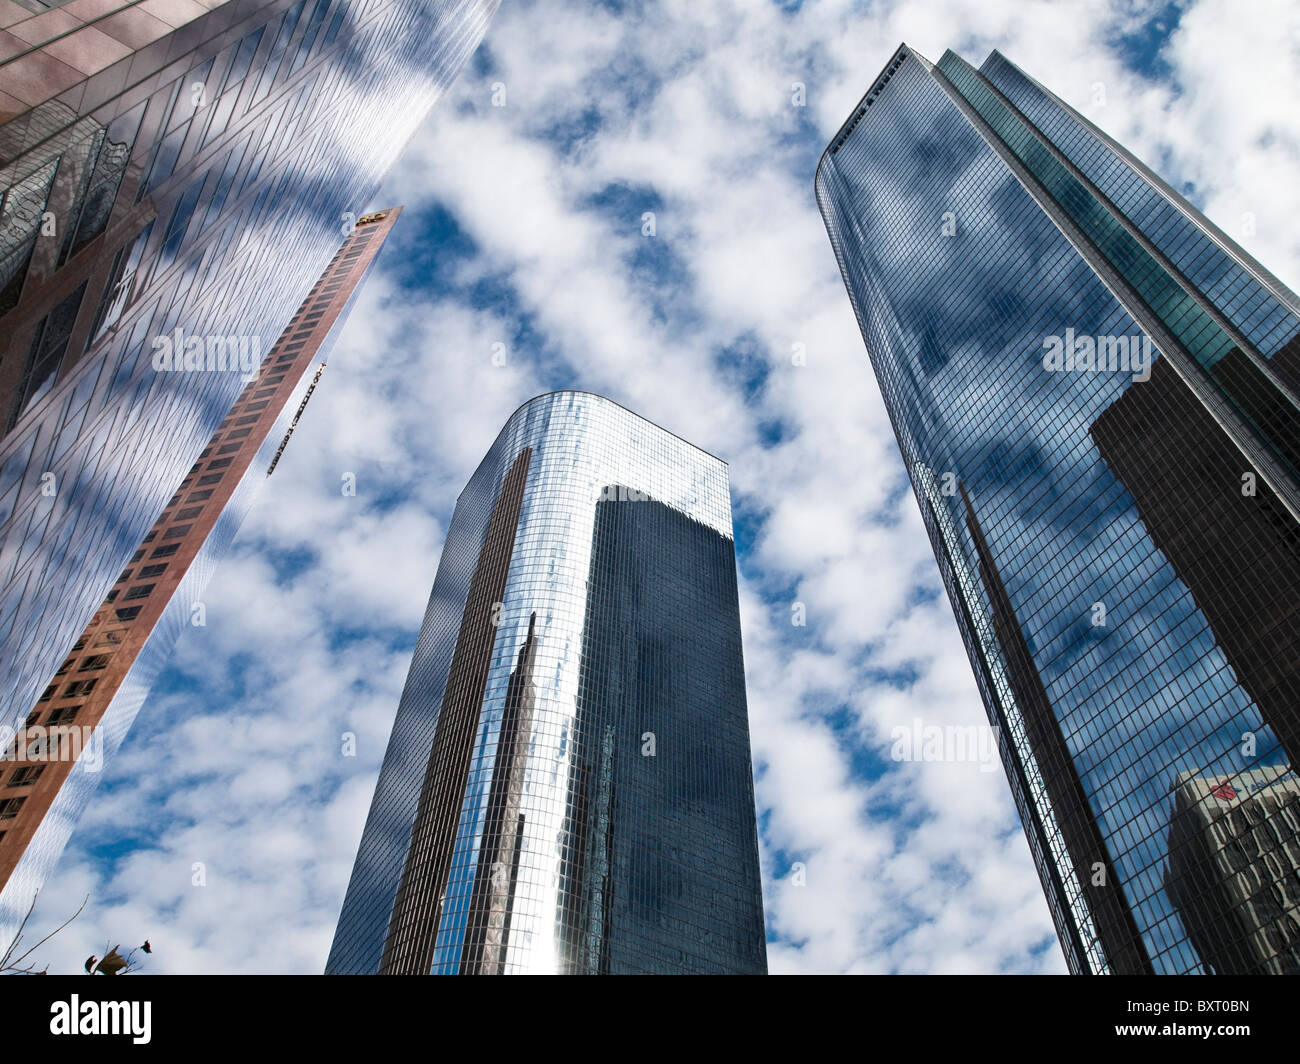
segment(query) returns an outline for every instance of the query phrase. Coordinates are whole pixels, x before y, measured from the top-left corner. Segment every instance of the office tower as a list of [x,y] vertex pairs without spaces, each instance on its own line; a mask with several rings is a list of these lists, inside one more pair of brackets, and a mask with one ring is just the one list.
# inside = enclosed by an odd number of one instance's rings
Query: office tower
[[728,479],[726,464],[601,396],[569,391],[538,396],[514,412],[457,501],[326,968],[329,974],[429,974],[766,972],[766,957]]
[[1287,969],[1294,949],[1294,815],[1281,800],[1253,802],[1246,816],[1262,818],[1248,888],[1229,878],[1224,861],[1203,856],[1214,798],[1198,798],[1190,781],[1282,777],[1300,752],[1300,335],[1300,300],[1132,154],[996,52],[977,70],[950,51],[934,64],[902,45],[824,152],[816,177],[817,197],[986,707],[1070,970],[1082,973],[1182,973]]
[[150,366],[154,340],[175,333],[271,346],[332,256],[357,204],[366,204],[406,140],[476,47],[497,0],[93,0],[76,0],[36,15],[12,0],[0,0],[0,547],[0,724],[19,725],[242,388],[239,373],[158,373]]
[[1169,889],[1183,913],[1188,933],[1213,974],[1300,974],[1300,781],[1292,771],[1254,770],[1227,777],[1208,778],[1184,772],[1177,776],[1170,826]]
[[202,593],[220,559],[227,553],[261,483],[270,475],[324,368],[324,358],[401,208],[362,215],[276,343],[265,353],[231,342],[194,344],[182,333],[173,334],[151,352],[160,372],[186,372],[185,365],[221,372],[222,361],[245,383],[244,389],[71,648],[18,729],[3,732],[0,766],[0,942],[7,943],[58,859],[109,758],[120,745],[183,630],[207,623]]

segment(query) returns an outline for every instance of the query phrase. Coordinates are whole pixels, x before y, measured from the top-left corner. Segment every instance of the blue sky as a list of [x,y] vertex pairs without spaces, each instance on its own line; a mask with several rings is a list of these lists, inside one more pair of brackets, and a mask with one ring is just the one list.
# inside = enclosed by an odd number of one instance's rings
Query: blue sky
[[[153,940],[155,972],[317,972],[324,961],[454,500],[509,413],[530,395],[565,386],[599,391],[731,462],[771,969],[783,972],[1060,972],[1064,965],[1003,775],[969,763],[891,761],[894,726],[981,724],[985,718],[812,194],[812,177],[820,151],[901,40],[935,60],[949,46],[978,64],[994,46],[1133,149],[1294,288],[1300,269],[1297,86],[1299,17],[1285,1],[1165,3],[1120,0],[723,3],[590,4],[505,2],[476,57],[415,137],[371,206],[407,205],[286,454],[205,596],[209,625],[186,633],[41,899],[39,918],[54,924],[91,894],[85,914],[52,948],[55,967],[79,965],[87,942]],[[356,497],[339,492],[344,473],[356,474]],[[356,757],[343,756],[343,734],[356,734]],[[793,604],[804,604],[807,625],[791,625]]]

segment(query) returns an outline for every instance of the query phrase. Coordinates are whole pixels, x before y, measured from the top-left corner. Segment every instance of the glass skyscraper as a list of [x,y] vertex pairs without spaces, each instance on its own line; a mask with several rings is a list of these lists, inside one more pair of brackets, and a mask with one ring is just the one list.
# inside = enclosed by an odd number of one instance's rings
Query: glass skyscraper
[[512,415],[457,502],[329,957],[327,973],[443,974],[765,973],[766,953],[728,477],[725,463],[603,397],[568,390],[535,397]]
[[158,342],[172,335],[269,349],[297,309],[408,138],[478,45],[497,0],[78,0],[36,13],[10,0],[0,2],[0,520],[0,721],[17,729],[245,384],[238,372],[157,372],[150,363]]
[[934,65],[904,45],[898,49],[822,156],[816,179],[817,197],[1002,755],[1069,967],[1080,973],[1300,973],[1296,760],[1300,744],[1300,300],[1134,156],[996,52],[977,70],[949,51]]
[[[0,730],[0,942],[8,943],[57,862],[105,767],[124,739],[184,629],[206,624],[201,594],[250,509],[261,484],[274,469],[326,366],[323,361],[402,208],[363,214],[276,343],[266,353],[223,345],[210,354],[242,362],[244,389],[75,642],[14,735]],[[192,362],[206,362],[210,353],[174,338],[169,350],[158,352],[158,365]]]

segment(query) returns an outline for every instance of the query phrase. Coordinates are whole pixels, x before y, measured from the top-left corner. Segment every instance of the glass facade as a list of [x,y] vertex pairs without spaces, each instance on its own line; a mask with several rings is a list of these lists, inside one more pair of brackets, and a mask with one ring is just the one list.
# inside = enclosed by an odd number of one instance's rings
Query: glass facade
[[238,372],[157,372],[151,363],[159,339],[172,336],[272,346],[414,129],[477,47],[497,0],[217,0],[201,5],[174,0],[145,3],[84,5],[10,22],[5,32],[31,46],[0,61],[0,495],[0,723],[17,727],[244,386]]
[[977,70],[950,51],[934,65],[903,45],[822,155],[816,194],[940,566],[1071,971],[1086,973],[1300,973],[1300,888],[1295,761],[1300,747],[1300,300],[1137,159],[996,52]]
[[8,942],[60,857],[106,766],[116,753],[183,631],[204,624],[202,592],[230,547],[260,487],[273,470],[324,368],[324,359],[402,208],[362,215],[270,352],[235,350],[226,345],[212,354],[240,360],[246,386],[121,573],[29,712],[17,734],[0,733],[0,893],[0,941]]
[[764,973],[766,954],[728,478],[725,464],[601,396],[561,391],[533,399],[514,413],[458,499],[326,969],[330,974]]

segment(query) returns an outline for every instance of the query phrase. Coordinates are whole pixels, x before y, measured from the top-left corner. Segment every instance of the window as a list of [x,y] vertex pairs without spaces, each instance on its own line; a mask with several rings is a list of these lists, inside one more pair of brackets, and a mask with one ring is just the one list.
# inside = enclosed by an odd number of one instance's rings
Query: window
[[[231,151],[217,181],[205,215],[199,229],[206,229],[219,215],[237,175],[247,143],[247,138]],[[214,129],[217,121],[214,117]]]
[[180,545],[175,543],[162,545],[153,551],[151,558],[157,558],[170,557],[178,551]]
[[132,147],[146,109],[146,101],[141,101],[136,107],[115,119],[108,127],[98,147],[94,168],[87,180],[87,189],[76,227],[68,225],[62,255],[64,259],[77,252],[105,228],[116,198],[121,178],[126,171]]
[[0,820],[14,819],[27,798],[24,797],[17,797],[13,798],[0,799]]
[[135,619],[140,612],[141,606],[121,608],[116,610],[116,616],[119,621],[127,621]]
[[[214,484],[218,482],[222,479],[223,474],[219,473],[214,474],[209,474],[202,477],[198,480],[197,485],[203,485]],[[156,551],[154,556],[158,556]]]
[[165,270],[175,258],[183,242],[196,205],[208,175],[206,171],[202,176],[195,179],[177,202],[168,223],[158,255],[158,268]]
[[298,45],[295,56],[290,67],[290,75],[296,72],[306,60],[313,47],[322,22],[330,6],[331,0],[318,0]]
[[[91,693],[98,682],[98,678],[91,678],[87,679],[74,681],[65,686],[64,693],[64,697],[78,697]],[[124,612],[119,610],[119,613]]]
[[[110,661],[110,655],[106,654],[100,654],[85,658],[80,667],[79,671],[92,671],[105,668]],[[131,594],[126,597],[130,598]]]
[[50,684],[45,690],[38,700],[42,702],[50,700],[53,697],[57,684]]
[[57,708],[52,710],[46,723],[50,726],[64,724],[76,718],[79,711],[82,707],[80,705]]
[[163,139],[156,153],[151,170],[146,180],[141,183],[137,201],[142,200],[170,176],[176,165],[188,127],[182,127],[175,130]]
[[11,411],[9,425],[11,429],[21,414],[37,402],[53,385],[68,345],[86,288],[85,282],[51,310],[35,329],[25,368],[18,384],[18,398]]
[[30,765],[18,768],[12,774],[7,782],[6,787],[11,788],[30,785],[38,779],[44,770],[45,765]]
[[167,568],[167,563],[152,565],[142,567],[139,574],[141,578],[150,578],[160,576]]
[[346,5],[342,5],[337,10],[323,41],[323,46],[328,46],[333,42],[340,29],[347,11]]
[[164,539],[178,539],[182,538],[190,532],[193,525],[187,524],[173,526],[166,531],[164,535]]
[[138,585],[130,589],[126,595],[124,601],[132,601],[147,598],[154,588],[155,584],[146,584],[144,585]]
[[[5,283],[0,285],[0,313],[6,312],[17,303],[38,238],[42,212],[48,200],[58,166],[56,159],[50,162],[12,187],[8,193],[3,212],[7,233],[8,247],[13,249],[7,264]],[[32,204],[31,217],[20,221],[14,207],[23,202]]]
[[266,27],[260,27],[246,36],[241,43],[239,51],[233,60],[231,68],[227,78],[227,90],[243,80],[248,71]]

